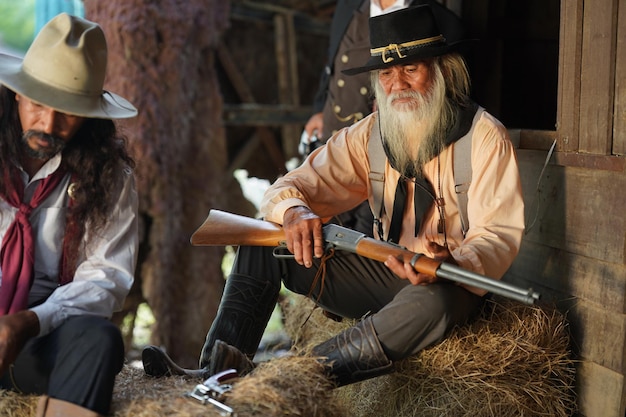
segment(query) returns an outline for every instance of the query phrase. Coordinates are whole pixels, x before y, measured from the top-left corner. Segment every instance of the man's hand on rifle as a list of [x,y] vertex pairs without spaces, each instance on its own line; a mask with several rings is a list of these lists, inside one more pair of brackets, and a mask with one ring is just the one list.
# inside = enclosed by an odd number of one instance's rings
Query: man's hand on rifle
[[324,255],[324,243],[322,231],[322,220],[307,207],[301,206],[297,206],[288,209],[284,214],[283,223],[283,228],[288,249],[294,256],[297,263],[308,268],[312,266],[313,257],[320,258]]
[[[417,272],[408,262],[402,262],[398,259],[390,255],[385,262],[385,265],[396,275],[403,279],[407,279],[414,285],[427,285],[435,282],[440,279],[437,277],[422,273]],[[433,254],[432,258],[438,261],[448,262],[446,263],[456,264],[447,247],[439,245],[434,242],[429,242],[429,249]]]

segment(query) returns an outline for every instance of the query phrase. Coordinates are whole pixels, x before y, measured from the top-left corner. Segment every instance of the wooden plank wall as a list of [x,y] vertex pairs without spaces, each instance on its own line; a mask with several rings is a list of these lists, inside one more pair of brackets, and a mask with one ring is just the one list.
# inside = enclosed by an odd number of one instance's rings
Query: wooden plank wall
[[531,285],[543,295],[545,301],[554,301],[567,313],[573,337],[573,348],[578,356],[577,388],[580,417],[624,417],[626,410],[626,272],[626,181],[624,156],[626,139],[626,0],[561,0],[561,11],[557,151],[546,168],[539,187],[537,183],[546,157],[546,151],[520,147],[519,154],[526,206],[527,230],[519,256],[505,279]]
[[[580,112],[580,80],[581,58],[582,30],[583,0],[568,0],[561,3],[561,12],[559,58],[559,67],[557,119],[557,128],[560,138],[557,144],[557,149],[564,151],[578,151],[578,123]],[[564,65],[565,61],[569,65]]]
[[611,152],[611,140],[613,129],[613,104],[615,76],[616,34],[616,21],[618,0],[594,0],[585,2],[583,21],[582,46],[582,67],[580,72],[581,86],[581,94],[580,101],[581,105],[580,132],[578,152],[605,155]]
[[615,88],[615,114],[613,134],[613,154],[618,155],[626,155],[626,8],[622,2],[617,13],[617,32],[616,55]]
[[545,171],[538,189],[537,182],[546,155],[545,151],[518,150],[526,205],[527,231],[518,257],[505,279],[530,285],[541,293],[544,301],[556,301],[562,311],[566,312],[573,336],[573,348],[579,359],[577,386],[581,415],[589,417],[624,417],[624,376],[626,372],[626,268],[623,262],[626,249],[626,217],[622,214],[626,203],[626,194],[622,191],[626,185],[626,176],[621,172],[562,166],[551,162]]

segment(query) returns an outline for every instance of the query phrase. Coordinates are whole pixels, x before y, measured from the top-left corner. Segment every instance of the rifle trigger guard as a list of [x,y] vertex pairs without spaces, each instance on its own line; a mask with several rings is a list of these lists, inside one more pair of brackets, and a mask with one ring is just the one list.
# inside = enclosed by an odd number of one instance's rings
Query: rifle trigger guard
[[[273,249],[273,256],[278,259],[294,259],[295,257],[293,254],[289,253],[281,253],[281,250],[286,250],[286,247],[282,246],[278,246]],[[328,254],[335,250],[336,246],[332,243],[328,242],[325,247],[324,254]]]
[[[294,255],[288,252],[286,247],[284,246],[278,246],[273,249],[273,256],[278,259],[295,259]],[[281,253],[282,249],[283,250],[287,251],[287,253]]]

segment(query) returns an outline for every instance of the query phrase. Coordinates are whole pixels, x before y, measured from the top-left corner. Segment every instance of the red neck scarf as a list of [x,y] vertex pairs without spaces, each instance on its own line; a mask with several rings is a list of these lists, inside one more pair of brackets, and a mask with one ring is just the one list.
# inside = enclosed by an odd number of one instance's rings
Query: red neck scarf
[[0,267],[2,271],[2,279],[0,287],[0,316],[17,312],[27,308],[28,302],[28,295],[33,282],[34,258],[34,248],[33,233],[29,218],[31,213],[59,184],[67,172],[63,169],[59,168],[52,174],[40,181],[29,204],[23,203],[24,191],[24,186],[17,169],[12,170],[12,177],[6,195],[2,196],[10,205],[18,209],[15,219],[9,227],[4,237],[0,251]]

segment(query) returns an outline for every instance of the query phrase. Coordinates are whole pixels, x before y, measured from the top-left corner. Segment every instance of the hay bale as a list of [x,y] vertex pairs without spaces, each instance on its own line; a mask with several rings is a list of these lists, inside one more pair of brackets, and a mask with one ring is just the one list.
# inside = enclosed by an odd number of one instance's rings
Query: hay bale
[[356,324],[356,320],[345,319],[340,322],[335,321],[325,316],[322,309],[317,307],[311,300],[304,296],[293,293],[288,293],[290,294],[282,299],[280,306],[284,316],[284,324],[285,332],[293,342],[293,347],[298,350],[306,350],[330,338],[345,329]]
[[[233,386],[232,390],[224,396],[223,403],[234,409],[238,417],[251,417],[255,416],[274,417],[304,416],[311,417],[343,417],[347,415],[339,400],[335,398],[330,381],[325,376],[323,366],[313,358],[300,356],[288,356],[261,363],[252,373],[243,378],[229,381]],[[132,368],[124,371],[117,379],[112,410],[114,417],[167,417],[171,416],[184,417],[217,417],[221,415],[211,405],[204,405],[193,399],[185,397],[185,393],[189,392],[200,382],[177,377],[160,378],[156,379],[145,376],[143,370]]]
[[[362,417],[409,416],[432,417],[542,416],[561,417],[570,416],[577,410],[573,388],[575,372],[569,349],[569,334],[564,316],[554,308],[525,305],[507,300],[488,302],[476,321],[453,330],[448,338],[441,343],[396,364],[396,373],[336,389],[337,396],[348,409],[349,414]],[[335,323],[324,317],[318,309],[313,312],[305,326],[301,327],[304,318],[310,314],[312,302],[297,295],[287,311],[287,330],[306,349],[332,336],[332,332],[342,330],[353,323]]]
[[[309,417],[343,417],[347,415],[339,400],[335,398],[330,381],[326,378],[322,365],[313,358],[300,356],[291,356],[264,362],[246,377],[232,381],[233,390],[224,397],[223,402],[235,410],[237,417],[251,417],[255,416],[274,417],[304,416]],[[178,377],[154,378],[146,376],[142,369],[126,366],[116,379],[110,416],[115,417],[220,417],[219,412],[210,405],[203,405],[196,400],[186,396],[200,381]],[[34,417],[38,397],[22,395],[9,391],[0,391],[0,417]]]
[[232,391],[226,395],[225,402],[236,410],[238,417],[245,416],[279,417],[290,416],[323,417],[344,417],[348,415],[341,402],[335,397],[332,384],[325,374],[323,365],[311,357],[291,355],[270,360],[262,363],[249,375],[234,383]]
[[0,389],[0,417],[29,417],[35,415],[37,403],[37,397],[28,395],[20,395],[10,391]]

